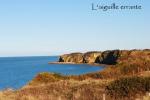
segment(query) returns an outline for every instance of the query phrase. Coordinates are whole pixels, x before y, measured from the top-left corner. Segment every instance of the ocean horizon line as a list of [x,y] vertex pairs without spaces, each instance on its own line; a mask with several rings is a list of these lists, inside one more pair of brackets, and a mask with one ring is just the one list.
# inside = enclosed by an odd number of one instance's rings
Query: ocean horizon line
[[0,56],[0,58],[16,58],[21,57],[19,58],[30,57],[56,57],[61,55],[28,55],[26,56]]

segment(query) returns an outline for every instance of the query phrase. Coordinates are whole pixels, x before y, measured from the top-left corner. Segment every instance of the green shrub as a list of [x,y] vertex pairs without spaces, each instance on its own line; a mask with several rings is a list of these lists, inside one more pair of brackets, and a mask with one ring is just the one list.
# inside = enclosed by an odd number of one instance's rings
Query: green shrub
[[121,97],[127,97],[134,96],[139,93],[145,93],[149,91],[150,91],[150,77],[125,77],[127,78],[122,78],[114,81],[107,86],[106,85],[106,90],[107,94],[111,96],[116,98]]

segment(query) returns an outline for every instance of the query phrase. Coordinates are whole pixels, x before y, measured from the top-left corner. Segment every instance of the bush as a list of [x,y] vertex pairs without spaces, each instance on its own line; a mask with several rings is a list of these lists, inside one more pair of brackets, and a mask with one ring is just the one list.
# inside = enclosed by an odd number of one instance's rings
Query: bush
[[141,94],[142,92],[142,94],[147,92],[150,91],[150,77],[125,77],[127,78],[122,78],[114,81],[107,86],[106,87],[106,93],[111,96],[116,98],[121,97],[129,97],[134,96],[139,93]]
[[43,73],[38,74],[33,80],[31,83],[44,83],[55,82],[61,80],[66,79],[66,77],[61,75],[62,74],[54,73],[43,72]]

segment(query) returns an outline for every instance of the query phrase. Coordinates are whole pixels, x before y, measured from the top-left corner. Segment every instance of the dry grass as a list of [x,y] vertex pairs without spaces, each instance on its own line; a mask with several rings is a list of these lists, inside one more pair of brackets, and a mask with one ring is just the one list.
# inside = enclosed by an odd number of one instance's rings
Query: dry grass
[[133,76],[135,77],[131,76],[133,77],[126,77],[118,79],[108,84],[110,85],[106,86],[106,90],[107,94],[109,94],[111,97],[116,98],[135,98],[137,94],[139,95],[143,95],[148,92],[150,91],[150,77],[141,77]]
[[86,80],[82,81],[70,80],[61,80],[57,82],[52,82],[48,84],[39,84],[35,85],[30,83],[30,85],[28,85],[21,89],[16,91],[4,91],[0,93],[0,100],[93,100],[93,99],[97,100],[101,100],[105,89],[104,88],[109,82],[113,80]]
[[[90,79],[90,78],[80,81],[81,80],[68,79],[60,78],[60,81],[58,77],[57,76],[57,81],[51,81],[51,79],[46,83],[39,81],[41,82],[36,82],[40,80],[39,79],[37,76],[36,78],[29,83],[29,84],[25,86],[21,89],[15,91],[13,90],[5,90],[0,92],[0,100],[102,100],[104,92],[105,94],[106,92],[105,87],[109,85],[111,82],[116,81],[113,79]],[[124,99],[115,99],[108,95],[106,95],[106,100],[126,100]],[[141,95],[137,98],[141,97],[139,98],[143,97],[145,100],[150,97]],[[39,74],[41,75],[44,74],[50,75],[50,77],[54,74],[46,73]],[[54,80],[57,75],[55,75]],[[128,100],[132,100],[130,99],[128,98]],[[37,77],[38,80],[36,80]]]

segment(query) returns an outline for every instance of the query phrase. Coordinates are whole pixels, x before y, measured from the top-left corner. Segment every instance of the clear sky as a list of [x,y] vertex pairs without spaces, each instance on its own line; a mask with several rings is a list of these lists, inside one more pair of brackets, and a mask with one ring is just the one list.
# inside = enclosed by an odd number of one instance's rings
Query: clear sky
[[[0,0],[0,56],[18,56],[53,55],[57,55],[65,53],[76,52],[78,51],[81,52],[100,50],[121,49],[141,49],[150,48],[150,0]],[[91,11],[91,3],[110,4],[114,2],[117,4],[130,5],[138,4],[142,5],[142,10],[126,10],[122,11],[118,10],[105,12],[99,11]]]

